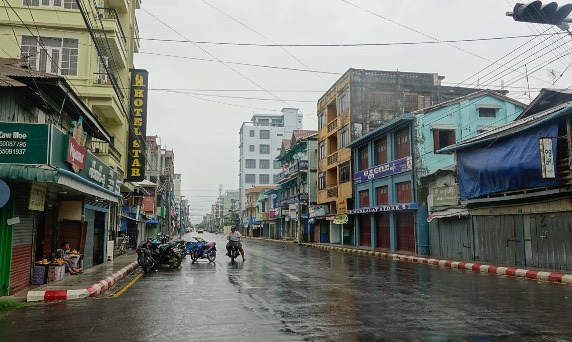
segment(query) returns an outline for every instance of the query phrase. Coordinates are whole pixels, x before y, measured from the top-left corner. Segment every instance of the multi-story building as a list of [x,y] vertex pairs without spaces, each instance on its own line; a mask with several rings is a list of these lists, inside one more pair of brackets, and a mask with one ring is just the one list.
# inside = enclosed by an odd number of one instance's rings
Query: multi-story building
[[[278,216],[276,222],[282,238],[296,239],[298,242],[313,240],[313,224],[309,223],[309,206],[315,204],[317,179],[316,178],[317,148],[317,131],[295,130],[290,138],[283,141],[281,153],[276,159],[282,166],[283,171],[276,175],[274,181],[278,184],[276,194],[276,208],[267,216]],[[274,223],[269,220],[268,225]]]
[[259,213],[258,201],[260,193],[266,190],[273,188],[273,186],[266,185],[268,186],[255,186],[246,190],[245,199],[246,197],[245,209],[242,217],[241,218],[242,223],[241,230],[241,234],[247,236],[252,236],[254,230],[259,231],[262,222],[257,219],[257,210]]
[[280,114],[275,115],[261,114],[254,115],[250,121],[243,123],[240,130],[239,163],[239,175],[240,209],[242,213],[245,209],[245,197],[247,189],[257,185],[274,185],[274,176],[282,171],[280,163],[274,161],[280,152],[282,140],[286,137],[290,137],[293,131],[302,128],[302,115],[297,109],[291,108],[283,108]]
[[[428,196],[429,193],[443,193],[456,200],[458,189],[457,184],[450,182],[442,187],[434,187],[421,181],[431,175],[455,168],[455,160],[453,155],[439,155],[434,152],[458,141],[474,136],[479,132],[489,130],[514,120],[523,109],[523,104],[498,93],[484,90],[402,115],[357,139],[349,145],[352,149],[354,194],[355,209],[348,210],[349,215],[355,218],[356,246],[370,249],[381,248],[428,255],[435,242],[453,240],[462,229],[458,220],[459,210],[446,211],[444,195]],[[443,221],[438,225],[432,225],[434,239],[429,244],[428,210],[438,212]],[[329,238],[339,240],[340,236],[333,236]]]
[[[318,100],[318,182],[317,203],[329,206],[329,212],[338,214],[335,220],[316,219],[320,232],[320,236],[341,236],[341,241],[337,240],[332,242],[354,244],[355,241],[352,218],[346,215],[347,210],[354,208],[351,175],[351,150],[347,147],[350,142],[389,121],[405,113],[435,104],[443,99],[441,83],[443,77],[433,73],[420,73],[350,69]],[[469,91],[465,88],[449,88],[447,90],[447,98],[464,95]],[[399,139],[410,139],[407,135]]]
[[[3,57],[20,58],[26,61],[33,70],[61,75],[65,78],[99,119],[111,136],[110,141],[95,139],[91,142],[92,151],[104,162],[116,168],[121,177],[126,169],[128,130],[129,125],[128,112],[130,77],[130,71],[133,67],[133,57],[139,48],[138,30],[135,12],[140,6],[141,1],[111,0],[85,1],[80,8],[76,1],[8,0],[0,3],[0,41]],[[133,189],[130,184],[126,184],[127,188]]]

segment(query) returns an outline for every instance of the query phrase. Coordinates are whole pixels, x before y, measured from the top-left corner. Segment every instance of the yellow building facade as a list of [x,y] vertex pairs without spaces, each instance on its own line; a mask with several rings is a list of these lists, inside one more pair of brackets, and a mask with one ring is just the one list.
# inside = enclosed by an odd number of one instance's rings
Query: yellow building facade
[[128,113],[130,74],[129,70],[133,67],[133,57],[139,48],[138,30],[135,12],[140,6],[140,0],[102,0],[81,2],[83,8],[79,8],[75,0],[8,0],[0,2],[0,57],[20,58],[28,62],[32,69],[64,76],[112,136],[111,142],[93,140],[90,148],[101,160],[109,165],[117,168],[120,174],[125,174],[127,160],[127,145],[129,124]]

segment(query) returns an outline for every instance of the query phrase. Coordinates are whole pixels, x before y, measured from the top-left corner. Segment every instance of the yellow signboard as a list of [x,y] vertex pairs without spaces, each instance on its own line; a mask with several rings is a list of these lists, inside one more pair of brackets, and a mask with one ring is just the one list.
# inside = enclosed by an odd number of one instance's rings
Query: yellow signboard
[[347,213],[347,199],[345,198],[341,199],[338,199],[337,202],[337,213],[338,215]]
[[44,211],[45,200],[46,192],[46,187],[40,184],[33,183],[31,186],[29,205],[28,210]]

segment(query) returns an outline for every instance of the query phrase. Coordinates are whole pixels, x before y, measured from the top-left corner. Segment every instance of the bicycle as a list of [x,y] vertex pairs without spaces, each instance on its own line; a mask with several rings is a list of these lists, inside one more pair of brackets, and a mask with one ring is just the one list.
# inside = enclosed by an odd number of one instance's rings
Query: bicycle
[[114,257],[117,257],[126,253],[127,251],[127,246],[129,242],[129,236],[124,236],[123,240],[119,246],[116,246],[114,253]]

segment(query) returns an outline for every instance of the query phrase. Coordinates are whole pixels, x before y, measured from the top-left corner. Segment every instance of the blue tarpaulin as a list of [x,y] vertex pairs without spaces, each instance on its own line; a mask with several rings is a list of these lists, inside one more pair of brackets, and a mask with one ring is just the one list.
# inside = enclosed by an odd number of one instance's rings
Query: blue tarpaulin
[[[538,138],[556,137],[558,132],[558,125],[554,123],[528,129],[499,140],[487,143],[471,149],[457,151],[458,173],[461,200],[471,199],[498,192],[542,186],[548,186],[562,184],[556,179],[543,179],[541,175],[541,164],[539,143]],[[556,139],[554,139],[553,148],[553,155],[556,156]]]

